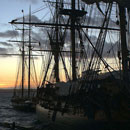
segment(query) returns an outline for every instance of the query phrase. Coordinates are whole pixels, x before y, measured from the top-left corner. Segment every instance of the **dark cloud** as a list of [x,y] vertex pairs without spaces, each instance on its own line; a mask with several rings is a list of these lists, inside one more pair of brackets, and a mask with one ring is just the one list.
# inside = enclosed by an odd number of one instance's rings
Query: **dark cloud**
[[105,57],[114,58],[112,57],[117,57],[117,53],[119,49],[118,46],[119,48],[119,42],[114,42],[116,43],[105,43],[104,51],[103,52],[103,56]]
[[8,54],[8,49],[6,48],[0,47],[0,57],[7,57],[10,56],[6,54]]
[[8,48],[0,47],[0,57],[8,57],[13,56],[9,54],[14,54],[14,48],[10,47],[12,48]]
[[[86,21],[85,24],[87,24],[88,25],[89,24],[90,26],[98,26],[101,27],[103,23],[104,19],[103,17],[94,17],[92,16],[90,17],[90,16],[86,16],[86,20],[85,20]],[[116,24],[116,21],[113,21],[110,18],[108,27],[110,27],[110,28],[119,28],[119,25]],[[90,22],[88,23],[88,21]],[[90,21],[89,20],[90,20]]]
[[128,0],[81,0],[87,3],[88,4],[92,4],[102,2],[108,3],[109,1],[109,3],[116,2],[121,5],[130,9],[130,1]]
[[49,49],[50,48],[49,45],[50,47],[48,38],[47,33],[46,33],[42,30],[40,28],[38,32],[32,32],[32,36],[34,41],[37,41],[37,44],[34,45],[35,48],[40,48]]
[[[119,42],[118,41],[114,43],[110,42],[106,42],[104,43],[103,54],[102,53],[103,58],[107,58],[106,57],[110,58],[117,57],[117,53],[119,49]],[[90,58],[91,58],[91,56],[94,51],[94,49],[93,48],[87,40],[87,38],[84,42],[84,47],[86,51],[87,57]],[[97,41],[97,37],[93,35],[89,36],[89,38],[95,47]],[[71,47],[71,42],[67,42],[66,44],[65,42],[64,49],[64,50],[69,51]],[[81,49],[80,42],[76,42],[76,46],[75,44],[76,48],[76,51],[79,52],[80,52]],[[71,56],[69,55],[65,54],[67,55],[65,56]]]
[[[105,42],[104,45],[103,52],[102,56],[104,57],[108,57],[111,58],[117,56],[117,54],[119,47],[119,42],[111,43],[113,42]],[[95,45],[97,41],[97,37],[95,36],[91,36],[91,38],[90,38],[94,46],[95,46]],[[91,55],[94,50],[91,46],[90,44],[90,47],[88,51],[90,52],[90,57]],[[85,48],[87,48],[87,45],[85,45]],[[87,43],[89,44],[88,41]]]
[[13,37],[18,36],[19,36],[19,35],[18,31],[14,31],[8,30],[4,32],[0,32],[0,37],[5,38]]
[[8,47],[12,47],[12,44],[5,42],[1,42],[0,40],[0,45],[7,46]]
[[7,50],[9,49],[5,48],[0,47],[0,54],[5,54],[9,51]]

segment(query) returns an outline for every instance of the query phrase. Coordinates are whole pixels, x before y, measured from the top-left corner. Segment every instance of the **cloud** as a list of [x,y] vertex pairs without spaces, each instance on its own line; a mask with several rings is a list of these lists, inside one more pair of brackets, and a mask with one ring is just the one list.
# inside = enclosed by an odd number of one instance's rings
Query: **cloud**
[[31,21],[34,22],[40,22],[38,23],[42,22],[37,16],[33,15],[31,17]]
[[5,42],[1,42],[0,40],[0,45],[11,47],[12,47],[12,44]]
[[14,48],[12,47],[8,48],[0,47],[0,57],[8,57],[13,56],[8,54],[14,54]]
[[5,54],[9,51],[8,50],[7,48],[0,47],[0,54]]
[[35,4],[43,0],[16,0],[14,1],[25,2],[31,2],[29,3]]
[[8,30],[4,32],[0,32],[0,37],[3,38],[7,38],[12,37],[19,36],[19,35],[18,31],[14,31]]
[[105,43],[104,51],[103,52],[103,56],[105,57],[114,58],[112,57],[117,57],[117,53],[119,49],[118,48],[119,44],[118,46],[119,42],[114,42],[116,43]]
[[[8,49],[6,48],[0,47],[0,57],[9,57],[5,54],[8,54]],[[3,56],[3,54],[4,54],[4,55]]]
[[37,2],[41,0],[23,0],[26,1],[33,3],[33,4],[37,3],[39,3]]
[[[85,24],[89,25],[89,26],[98,26],[101,27],[103,23],[104,19],[103,17],[99,17],[99,16],[93,17],[93,16],[90,17],[90,16],[86,16],[86,20],[85,21],[87,22]],[[116,24],[116,21],[112,21],[112,19],[109,20],[109,24],[108,27],[110,27],[110,28],[119,28],[119,25]],[[88,23],[88,21],[90,22]],[[90,20],[90,21],[89,20]]]
[[130,1],[128,0],[82,0],[82,1],[87,3],[88,4],[92,4],[100,2],[102,2],[109,3],[107,2],[112,3],[114,1],[120,4],[121,5],[126,7],[130,9]]
[[[31,15],[31,22],[38,23],[44,22],[37,17],[38,16],[33,15]],[[19,17],[14,20],[15,21],[16,19],[16,22],[23,22],[23,18],[23,17]],[[29,22],[29,15],[26,15],[24,18],[26,18],[24,20],[25,22]],[[12,21],[13,21],[13,20],[12,19]]]
[[[114,43],[110,42],[107,42],[107,40],[104,44],[103,52],[102,56],[104,57],[102,58],[107,58],[105,57],[110,58],[117,57],[117,53],[119,48],[119,42],[118,41]],[[94,51],[94,49],[93,48],[87,40],[88,39],[85,39],[84,44],[84,45],[87,55],[88,58],[91,58],[91,56]],[[94,35],[89,36],[90,39],[94,46],[95,46],[97,41],[97,37]],[[64,50],[69,51],[71,47],[71,43],[70,42],[66,42],[68,43],[65,43],[64,48]],[[76,44],[76,51],[79,52],[80,52],[80,48],[81,50],[79,42],[75,42],[79,44]],[[68,54],[64,55],[67,56],[71,56]],[[96,54],[97,56],[97,53]]]
[[[116,56],[117,56],[118,46],[119,48],[119,42],[118,41],[114,43],[110,42],[105,42],[104,45],[103,52],[102,56],[105,58],[106,57],[112,58]],[[90,38],[92,42],[94,45],[94,47],[97,41],[97,37],[95,36],[91,36],[91,38]],[[94,50],[91,46],[88,51],[90,52],[90,57],[91,55]],[[87,48],[87,45],[85,45],[85,48]],[[87,43],[89,44],[88,41]]]
[[[50,48],[49,41],[47,34],[47,33],[44,32],[44,30],[40,29],[39,28],[38,32],[32,32],[32,36],[35,42],[36,40],[38,43],[34,45],[35,48],[40,48],[49,49]],[[39,44],[37,44],[40,43],[40,47]]]

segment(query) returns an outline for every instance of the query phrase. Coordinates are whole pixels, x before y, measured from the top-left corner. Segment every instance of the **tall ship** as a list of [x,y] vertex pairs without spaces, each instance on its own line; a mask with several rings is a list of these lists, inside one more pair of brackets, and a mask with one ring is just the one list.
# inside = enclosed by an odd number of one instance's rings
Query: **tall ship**
[[[41,84],[37,87],[37,93],[38,103],[36,107],[37,116],[41,121],[70,122],[70,121],[74,122],[85,121],[90,119],[97,120],[103,120],[108,121],[112,120],[117,121],[130,121],[130,81],[129,74],[130,76],[129,43],[129,32],[130,4],[128,0],[120,1],[122,0],[60,0],[50,1],[44,1],[44,3],[50,12],[47,16],[48,19],[43,22],[17,22],[13,21],[12,24],[22,24],[36,26],[44,29],[47,47],[45,49],[35,50],[33,51],[42,51],[44,55],[43,69],[44,71]],[[51,18],[48,18],[50,13]]]
[[[20,54],[17,54],[15,55],[21,57],[19,58],[18,69],[17,71],[15,85],[13,95],[11,101],[13,107],[17,110],[19,110],[27,112],[31,112],[35,111],[36,101],[37,101],[36,96],[36,87],[35,87],[33,82],[35,82],[37,81],[36,76],[34,60],[34,58],[32,54],[31,47],[32,49],[32,43],[36,43],[31,41],[31,26],[29,26],[25,28],[25,25],[23,23],[22,27],[22,28],[23,29],[19,28],[16,29],[22,31],[21,35],[22,35],[21,41],[18,41],[10,40],[10,42],[14,42],[19,43],[19,46]],[[29,22],[31,22],[31,8],[30,6],[28,18]],[[26,19],[28,19],[24,16],[24,12],[22,9],[23,17],[21,18],[23,22],[24,23]],[[31,88],[32,87],[34,88]]]

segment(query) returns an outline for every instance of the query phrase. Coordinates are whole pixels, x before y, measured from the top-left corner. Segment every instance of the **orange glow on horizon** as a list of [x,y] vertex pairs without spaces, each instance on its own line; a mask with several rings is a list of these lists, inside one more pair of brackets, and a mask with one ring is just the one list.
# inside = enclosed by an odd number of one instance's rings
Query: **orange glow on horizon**
[[[0,62],[1,60],[0,67],[0,88],[14,88],[16,80],[17,71],[18,65],[18,61],[19,57],[0,57]],[[40,74],[41,68],[41,62],[42,64],[41,60],[36,60],[38,61],[34,64],[37,66],[35,66],[38,73],[37,72],[38,80],[40,79],[38,78]],[[63,66],[61,66],[60,73],[60,77],[61,81],[64,81],[64,83],[66,79],[65,76],[63,69]],[[113,65],[115,64],[114,61],[111,59],[109,59],[110,65],[114,67],[115,68],[117,67]],[[27,88],[28,85],[27,76],[26,74],[25,81],[25,85],[26,87],[24,88]],[[34,85],[35,84],[31,81],[32,82],[31,84],[32,86],[36,86],[37,88],[36,84]],[[21,79],[18,79],[19,84],[18,85],[20,86]],[[67,68],[71,67],[69,65],[69,62],[66,66],[67,66]],[[27,74],[27,71],[26,72]]]
[[14,87],[16,78],[17,66],[18,57],[0,57],[0,63],[1,61],[0,66],[0,88],[12,88]]
[[[13,57],[0,57],[0,63],[1,61],[0,66],[0,88],[14,88],[16,80],[18,68],[19,60],[20,60],[19,57],[11,56]],[[39,66],[42,64],[40,62],[42,61],[38,60],[37,61],[36,65],[35,63],[36,67],[36,68],[39,74],[40,68]],[[25,70],[26,71],[25,82],[25,87],[26,89],[28,85],[27,76],[27,72],[29,71]],[[18,82],[18,86],[22,86],[21,85],[21,78],[19,75]],[[31,80],[31,86],[36,86],[37,88],[36,84],[33,83],[33,80]],[[19,88],[21,87],[17,87]]]

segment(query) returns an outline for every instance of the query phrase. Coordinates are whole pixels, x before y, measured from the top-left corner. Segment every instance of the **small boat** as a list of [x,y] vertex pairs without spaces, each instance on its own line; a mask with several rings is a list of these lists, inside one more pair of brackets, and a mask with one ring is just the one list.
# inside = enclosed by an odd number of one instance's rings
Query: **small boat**
[[[21,44],[22,42],[22,50],[21,48],[22,55],[21,53],[22,60],[22,64],[21,69],[19,65],[18,70],[15,86],[13,96],[11,100],[12,104],[13,107],[18,110],[30,112],[34,112],[35,111],[36,101],[37,103],[36,93],[36,89],[31,89],[31,57],[32,59],[31,52],[31,26],[29,26],[29,29],[25,29],[24,24],[23,24],[22,35],[22,39]],[[29,42],[28,49],[28,54],[29,55],[25,54],[25,42],[24,38],[25,34],[25,30],[29,30],[29,39],[28,44]],[[25,72],[26,74],[25,70],[27,67],[28,77],[28,86],[29,87],[25,88]],[[19,86],[18,81],[19,76],[21,79],[21,83]],[[23,70],[22,71],[22,73],[21,78],[20,75],[20,71],[19,69]],[[26,61],[28,55],[28,66],[25,64],[27,64]],[[29,22],[31,19],[31,13],[29,16]],[[23,16],[23,21],[24,23],[25,17],[24,19],[24,14]],[[20,88],[17,87],[20,86]],[[27,44],[27,41],[26,42]]]
[[36,107],[33,100],[30,100],[27,98],[28,99],[24,98],[15,97],[11,99],[12,105],[16,110],[24,111],[27,112],[31,112],[35,111],[35,107]]

